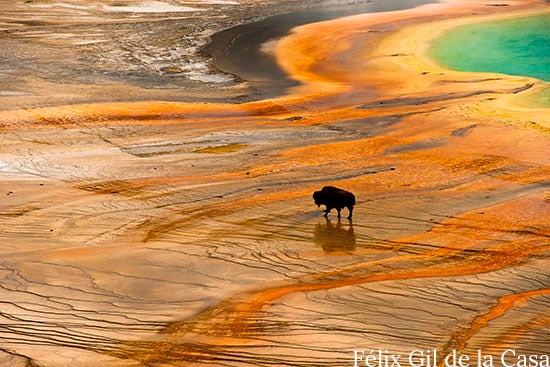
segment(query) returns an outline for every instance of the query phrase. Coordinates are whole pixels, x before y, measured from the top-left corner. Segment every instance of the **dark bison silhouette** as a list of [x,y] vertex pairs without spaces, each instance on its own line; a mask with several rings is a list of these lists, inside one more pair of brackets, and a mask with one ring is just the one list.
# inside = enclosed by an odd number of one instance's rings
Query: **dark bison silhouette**
[[348,218],[352,218],[353,208],[356,203],[355,196],[351,192],[338,188],[331,186],[325,186],[319,191],[314,191],[313,198],[317,206],[325,205],[326,207],[324,216],[327,217],[328,213],[333,209],[336,209],[338,213],[338,219],[341,215],[341,210],[346,207],[349,211],[349,215]]

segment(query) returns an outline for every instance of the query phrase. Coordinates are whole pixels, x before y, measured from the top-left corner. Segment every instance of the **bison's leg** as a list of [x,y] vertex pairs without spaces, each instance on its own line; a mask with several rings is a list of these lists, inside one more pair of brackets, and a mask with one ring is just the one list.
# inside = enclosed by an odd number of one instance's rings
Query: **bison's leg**
[[328,218],[328,215],[331,210],[331,209],[330,207],[326,207],[326,210],[324,212],[324,217],[327,218]]
[[342,218],[341,217],[341,209],[343,208],[337,208],[338,215],[338,219]]
[[349,214],[348,219],[351,219],[353,214],[353,205],[351,205],[347,207],[349,211]]

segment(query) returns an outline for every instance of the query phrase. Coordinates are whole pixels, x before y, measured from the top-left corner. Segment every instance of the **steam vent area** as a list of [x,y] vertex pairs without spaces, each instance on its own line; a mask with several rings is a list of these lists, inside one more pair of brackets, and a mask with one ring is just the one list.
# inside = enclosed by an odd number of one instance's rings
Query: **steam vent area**
[[[544,0],[323,0],[2,0],[0,6],[0,367],[550,367],[550,82],[548,78],[550,7]],[[490,58],[511,44],[518,49],[485,66],[456,66],[459,56]],[[539,69],[536,75],[497,68],[512,65]]]

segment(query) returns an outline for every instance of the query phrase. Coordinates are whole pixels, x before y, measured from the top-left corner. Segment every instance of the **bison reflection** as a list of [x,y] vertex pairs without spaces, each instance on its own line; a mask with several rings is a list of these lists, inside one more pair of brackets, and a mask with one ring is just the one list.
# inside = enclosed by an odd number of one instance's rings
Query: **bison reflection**
[[331,186],[325,186],[319,191],[315,191],[313,195],[314,202],[318,207],[322,205],[326,207],[324,216],[327,217],[328,213],[333,209],[336,209],[338,213],[338,218],[340,218],[342,209],[346,207],[349,211],[348,218],[352,218],[353,208],[356,203],[355,196],[351,192]]
[[353,224],[351,219],[349,219],[349,226],[343,226],[340,220],[334,226],[328,218],[325,224],[320,223],[316,225],[314,232],[314,243],[322,248],[326,253],[341,251],[352,251],[356,249],[356,237],[354,233]]

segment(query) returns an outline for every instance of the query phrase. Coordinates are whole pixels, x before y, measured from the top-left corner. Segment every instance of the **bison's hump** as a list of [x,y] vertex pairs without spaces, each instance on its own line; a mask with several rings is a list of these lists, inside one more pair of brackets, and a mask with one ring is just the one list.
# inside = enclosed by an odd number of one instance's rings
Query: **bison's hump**
[[319,191],[315,191],[313,195],[314,198],[323,199],[325,200],[330,199],[340,200],[346,198],[346,201],[350,204],[355,204],[355,198],[354,194],[348,191],[332,186],[325,186]]
[[321,191],[322,192],[328,194],[335,194],[354,195],[350,192],[345,190],[332,186],[324,186]]

